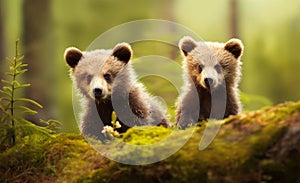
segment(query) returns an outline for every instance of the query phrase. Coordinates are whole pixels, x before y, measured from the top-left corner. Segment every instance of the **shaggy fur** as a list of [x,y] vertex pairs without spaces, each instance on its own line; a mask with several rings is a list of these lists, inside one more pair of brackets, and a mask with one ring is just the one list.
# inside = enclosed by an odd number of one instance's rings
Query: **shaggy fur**
[[105,125],[111,125],[111,115],[114,110],[122,127],[118,131],[122,133],[132,126],[151,125],[161,125],[167,127],[169,126],[169,120],[164,116],[164,111],[156,100],[146,92],[143,85],[137,82],[135,74],[129,61],[131,57],[132,53],[130,45],[126,43],[121,43],[116,45],[113,50],[98,50],[87,52],[82,52],[78,49],[73,47],[65,49],[65,59],[71,69],[71,73],[70,74],[74,84],[83,97],[82,104],[83,112],[82,116],[81,131],[85,136],[90,136],[102,140],[103,138],[101,131]]
[[[191,37],[185,37],[180,40],[179,45],[184,57],[183,65],[185,85],[183,88],[183,93],[179,99],[177,105],[177,109],[176,124],[184,128],[189,125],[195,124],[198,121],[208,120],[208,118],[221,119],[238,113],[241,109],[241,104],[238,96],[238,86],[241,74],[241,63],[240,58],[243,52],[243,45],[241,41],[237,39],[230,39],[227,43],[205,42],[195,42]],[[212,106],[212,99],[214,100],[214,104]]]

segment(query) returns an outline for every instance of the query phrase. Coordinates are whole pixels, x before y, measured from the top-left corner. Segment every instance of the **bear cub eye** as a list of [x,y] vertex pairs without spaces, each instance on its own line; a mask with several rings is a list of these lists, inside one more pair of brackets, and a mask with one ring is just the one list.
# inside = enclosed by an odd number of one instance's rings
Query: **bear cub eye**
[[109,74],[104,74],[104,76],[103,76],[106,81],[110,81],[111,77],[111,75]]
[[222,68],[219,64],[215,66],[216,71],[219,73],[221,73],[222,69]]
[[202,65],[201,63],[198,68],[200,73],[201,73],[204,67],[203,63]]
[[86,78],[88,84],[90,84],[91,81],[93,77],[92,75],[87,75]]

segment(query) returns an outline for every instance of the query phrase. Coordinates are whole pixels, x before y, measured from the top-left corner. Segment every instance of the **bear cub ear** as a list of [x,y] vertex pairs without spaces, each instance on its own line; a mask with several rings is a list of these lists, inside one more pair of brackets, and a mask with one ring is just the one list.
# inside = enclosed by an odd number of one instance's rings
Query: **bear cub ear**
[[117,58],[121,61],[127,64],[130,59],[132,55],[132,51],[131,46],[127,43],[121,43],[117,44],[113,49],[113,51],[112,55]]
[[180,40],[178,45],[181,50],[186,57],[187,55],[187,54],[193,50],[197,45],[197,42],[192,38],[188,36],[183,37],[181,40]]
[[226,42],[224,47],[225,49],[226,50],[232,54],[233,54],[233,56],[237,59],[242,55],[244,47],[242,42],[241,41],[241,40],[234,38]]
[[82,57],[83,54],[82,53],[80,50],[74,47],[70,47],[65,50],[64,57],[67,63],[71,68],[75,68],[77,65],[79,61]]

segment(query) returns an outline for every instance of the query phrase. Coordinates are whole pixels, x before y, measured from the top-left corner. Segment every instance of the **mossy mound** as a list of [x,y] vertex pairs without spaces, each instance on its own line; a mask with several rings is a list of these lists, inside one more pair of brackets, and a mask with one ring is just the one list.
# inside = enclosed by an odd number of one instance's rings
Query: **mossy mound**
[[[37,140],[33,141],[26,138],[13,147],[0,154],[0,182],[300,182],[300,102],[296,103],[290,102],[252,112],[246,112],[215,123],[222,123],[221,128],[211,144],[205,150],[199,151],[199,143],[205,129],[210,122],[201,125],[195,128],[190,128],[183,130],[166,129],[162,127],[150,127],[132,128],[123,135],[121,140],[115,141],[111,144],[95,145],[95,148],[109,149],[106,153],[113,153],[113,157],[134,158],[139,157],[147,160],[168,151],[181,143],[180,139],[187,139],[186,143],[169,157],[158,162],[146,165],[128,165],[109,160],[93,149],[79,134],[59,134],[44,140]],[[120,141],[137,147],[158,144],[157,148],[148,148],[146,152],[139,149],[127,149],[125,145]],[[112,147],[117,148],[118,151],[108,151]]]

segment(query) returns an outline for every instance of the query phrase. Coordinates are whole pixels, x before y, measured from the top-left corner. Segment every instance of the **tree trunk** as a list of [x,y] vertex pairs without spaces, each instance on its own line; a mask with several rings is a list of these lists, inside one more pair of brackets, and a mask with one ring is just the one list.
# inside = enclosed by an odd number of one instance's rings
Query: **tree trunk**
[[230,31],[231,37],[238,37],[238,4],[237,0],[230,0]]
[[[175,3],[177,3],[173,0],[164,0],[159,3],[158,3],[160,8],[160,12],[162,19],[170,21],[175,21]],[[170,48],[169,52],[167,56],[172,59],[175,60],[177,57],[178,59],[179,53],[177,47],[170,47],[170,45],[166,46]],[[169,24],[167,28],[166,28],[170,33],[175,32],[176,34],[176,26],[170,25]],[[170,35],[172,35],[171,33]]]
[[[4,32],[3,28],[4,26],[4,22],[3,18],[4,20],[3,4],[1,0],[0,3],[0,65],[3,66],[5,61],[6,56],[5,55],[5,49]],[[3,69],[3,67],[1,67],[0,72],[0,79],[4,78]],[[0,81],[0,86],[1,88],[2,84]]]
[[26,92],[26,96],[31,99],[33,99],[40,103],[44,108],[42,109],[37,108],[34,106],[29,106],[38,111],[38,115],[37,115],[28,119],[34,123],[39,123],[39,119],[44,119],[47,117],[45,113],[49,114],[50,103],[51,99],[48,97],[53,85],[48,73],[55,74],[50,72],[52,62],[51,37],[52,33],[51,28],[51,0],[24,0],[23,5],[23,27],[24,53],[24,62],[28,64],[28,71],[30,71],[26,73],[26,81],[32,85]]

